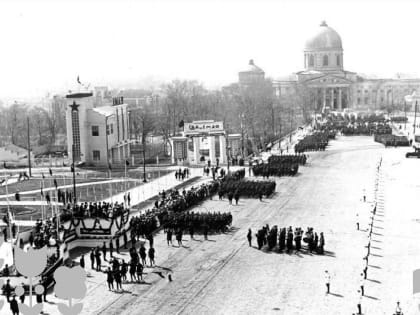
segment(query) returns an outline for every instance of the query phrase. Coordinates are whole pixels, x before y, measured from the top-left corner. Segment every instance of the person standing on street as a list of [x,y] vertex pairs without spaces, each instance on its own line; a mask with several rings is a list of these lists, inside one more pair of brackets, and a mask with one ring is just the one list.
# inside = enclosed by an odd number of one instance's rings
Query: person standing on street
[[106,249],[106,244],[107,243],[103,242],[102,250],[103,256],[104,261],[107,261],[106,257],[107,247]]
[[249,228],[247,236],[248,241],[250,248],[252,245],[252,232],[250,228]]
[[80,259],[80,267],[84,269],[85,268],[85,264],[84,255],[82,255]]
[[361,295],[364,296],[364,279],[363,274],[364,273],[360,274],[360,287]]
[[326,294],[329,294],[330,292],[330,282],[331,278],[329,273],[327,269],[325,272],[325,278],[326,290],[327,288]]
[[107,280],[109,291],[112,291],[114,288],[113,284],[114,280],[113,272],[112,271],[110,267],[109,267],[107,271]]
[[359,215],[357,212],[356,217],[356,223],[357,229],[358,231],[360,227],[359,222]]
[[95,256],[94,249],[92,249],[90,253],[91,269],[95,269],[94,264],[95,260]]
[[362,305],[363,295],[362,295],[360,290],[358,290],[359,295],[357,307],[358,307],[358,313],[356,314],[361,315],[362,313],[362,307],[361,309]]

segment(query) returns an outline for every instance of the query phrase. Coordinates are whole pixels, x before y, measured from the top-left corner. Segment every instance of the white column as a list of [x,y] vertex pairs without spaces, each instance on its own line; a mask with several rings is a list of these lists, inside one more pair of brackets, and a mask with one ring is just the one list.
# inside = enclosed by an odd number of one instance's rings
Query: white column
[[212,165],[215,165],[216,163],[216,157],[215,142],[215,138],[214,136],[210,136],[209,139],[209,158],[211,162]]
[[193,141],[194,157],[194,164],[199,164],[200,162],[200,155],[199,151],[200,147],[200,138],[198,137],[193,137]]
[[334,88],[331,88],[331,94],[330,98],[331,96],[330,103],[330,108],[333,109],[334,109]]
[[225,135],[221,135],[219,139],[221,140],[219,141],[220,147],[220,155],[219,162],[221,163],[225,163],[227,162],[226,147],[226,137]]
[[176,160],[175,162],[175,150],[174,146],[175,146],[174,142],[171,138],[170,140],[171,148],[171,160],[172,164],[175,164]]
[[338,90],[338,109],[341,110],[342,110],[342,90],[340,87]]
[[323,100],[322,105],[323,103],[323,107],[322,109],[324,110],[326,106],[326,88],[324,88],[322,89],[323,93]]

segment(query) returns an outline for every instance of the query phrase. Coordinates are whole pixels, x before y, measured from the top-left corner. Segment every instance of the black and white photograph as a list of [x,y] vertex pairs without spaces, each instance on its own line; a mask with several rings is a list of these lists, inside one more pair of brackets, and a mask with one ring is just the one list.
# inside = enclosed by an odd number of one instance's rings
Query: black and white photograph
[[411,0],[0,0],[0,259],[0,315],[358,315],[420,315],[420,1]]

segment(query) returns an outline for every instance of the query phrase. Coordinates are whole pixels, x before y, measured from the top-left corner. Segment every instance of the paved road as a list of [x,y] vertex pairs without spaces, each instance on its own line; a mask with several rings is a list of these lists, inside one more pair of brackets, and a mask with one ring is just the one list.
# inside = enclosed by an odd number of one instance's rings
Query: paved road
[[[356,312],[357,290],[366,252],[367,237],[366,232],[356,230],[356,213],[359,213],[361,229],[366,229],[374,196],[373,191],[378,160],[383,156],[383,170],[379,176],[378,213],[374,231],[374,242],[367,280],[365,284],[366,296],[363,301],[363,313],[368,314],[392,314],[397,300],[401,301],[405,314],[414,314],[416,307],[411,292],[411,276],[413,269],[420,268],[420,214],[415,206],[420,187],[416,180],[420,174],[419,161],[403,159],[405,149],[385,148],[368,137],[342,137],[332,142],[327,151],[312,153],[308,165],[300,170],[298,176],[278,178],[276,194],[262,203],[253,199],[242,199],[239,206],[230,206],[226,201],[208,200],[196,211],[232,211],[234,216],[232,232],[221,235],[213,235],[205,243],[199,235],[195,241],[185,237],[185,247],[168,247],[162,232],[155,238],[156,260],[160,268],[146,268],[146,284],[124,284],[125,293],[119,294],[107,291],[105,284],[105,274],[92,273],[88,286],[88,295],[84,300],[84,314],[321,314],[350,314]],[[276,252],[259,251],[246,243],[247,228],[255,229],[267,225],[313,227],[316,231],[325,233],[327,254],[323,256],[313,255],[304,251],[299,254],[280,254]],[[325,295],[324,272],[327,268],[332,274],[330,295]],[[175,281],[169,282],[154,272],[159,270],[165,276],[170,269]],[[361,201],[364,190],[367,195],[367,203]]]
[[[140,307],[144,314],[265,314],[269,313],[292,314],[327,314],[327,310],[332,310],[330,305],[335,306],[335,314],[340,314],[345,299],[349,314],[351,307],[351,293],[357,291],[358,277],[363,249],[363,237],[355,232],[355,209],[364,206],[360,201],[363,189],[373,188],[374,167],[384,150],[382,146],[374,143],[370,137],[354,138],[345,138],[333,142],[330,151],[313,154],[308,166],[303,168],[298,177],[290,178],[277,179],[278,186],[276,195],[262,203],[256,200],[242,200],[239,206],[230,206],[224,201],[207,201],[204,205],[205,209],[214,210],[233,211],[235,230],[228,234],[212,237],[212,242],[190,241],[187,248],[165,248],[163,234],[157,240],[158,264],[173,270],[174,281],[170,283],[152,274],[148,280],[152,286],[128,286],[129,295],[125,293],[92,314],[131,314]],[[329,255],[319,256],[306,254],[292,255],[262,252],[248,247],[245,236],[248,228],[255,229],[266,223],[282,226],[312,226],[318,231],[324,231]],[[323,272],[326,268],[333,274],[333,291],[337,296],[324,296]],[[345,260],[354,263],[344,265]]]

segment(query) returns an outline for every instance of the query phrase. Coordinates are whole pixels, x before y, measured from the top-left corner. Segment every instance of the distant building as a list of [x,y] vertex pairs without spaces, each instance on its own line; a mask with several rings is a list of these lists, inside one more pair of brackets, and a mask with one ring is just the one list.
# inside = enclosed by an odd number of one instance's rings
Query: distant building
[[243,70],[238,73],[239,84],[242,86],[252,85],[253,84],[264,81],[265,77],[265,72],[259,67],[255,65],[253,59],[251,59],[246,69]]
[[97,97],[90,91],[77,92],[66,94],[67,103],[66,120],[69,158],[72,158],[73,154],[76,161],[84,162],[88,164],[97,165],[108,165],[108,163],[120,163],[129,158],[130,154],[129,135],[129,117],[127,107],[122,97],[118,97],[112,98],[112,103],[107,103],[103,106],[95,107]]
[[307,40],[304,49],[304,70],[298,72],[285,78],[280,78],[274,81],[277,96],[288,96],[298,93],[304,88],[308,94],[314,109],[321,110],[328,108],[334,110],[341,110],[346,108],[363,109],[378,109],[394,105],[403,107],[405,95],[411,94],[415,91],[420,92],[420,78],[401,78],[401,77],[386,79],[369,78],[354,72],[346,71],[344,67],[343,49],[341,37],[335,30],[328,26],[326,22],[322,22],[314,35]]

